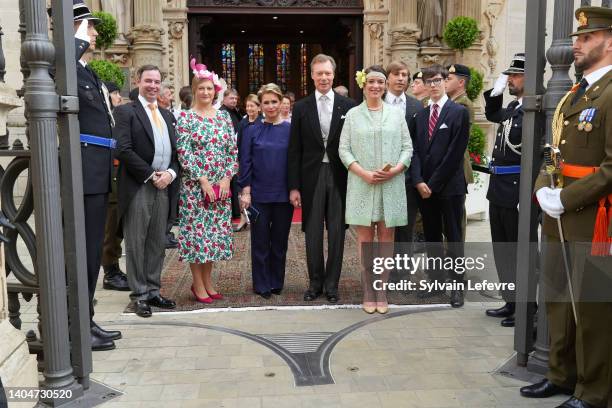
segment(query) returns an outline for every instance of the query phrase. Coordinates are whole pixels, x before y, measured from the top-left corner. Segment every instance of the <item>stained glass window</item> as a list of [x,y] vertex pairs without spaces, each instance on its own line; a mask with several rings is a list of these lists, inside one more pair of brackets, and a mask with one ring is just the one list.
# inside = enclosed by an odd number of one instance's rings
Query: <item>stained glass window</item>
[[277,84],[281,89],[283,93],[287,91],[290,73],[291,66],[290,65],[290,44],[277,44],[276,49],[276,65],[277,73],[276,71]]
[[300,78],[301,76],[300,87],[301,95],[304,96],[308,94],[308,48],[307,44],[300,44]]
[[249,44],[248,50],[249,68],[249,93],[256,93],[263,84],[264,78],[264,49],[262,44]]
[[234,88],[236,85],[236,61],[235,44],[228,43],[224,43],[221,50],[222,72],[222,76],[225,80],[227,82],[228,88]]

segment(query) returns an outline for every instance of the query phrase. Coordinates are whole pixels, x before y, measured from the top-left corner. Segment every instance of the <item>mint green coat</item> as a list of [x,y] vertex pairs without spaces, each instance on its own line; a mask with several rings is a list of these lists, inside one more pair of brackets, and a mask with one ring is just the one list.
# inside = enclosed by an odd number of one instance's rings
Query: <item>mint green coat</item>
[[[376,120],[376,113],[370,113],[365,101],[347,112],[339,143],[339,157],[347,168],[356,161],[365,169],[370,171],[381,169],[388,163],[394,166],[401,162],[407,168],[409,167],[413,150],[410,136],[403,111],[398,108],[384,102],[381,120]],[[345,218],[347,224],[369,226],[376,220],[375,214],[383,214],[386,227],[404,226],[408,223],[405,183],[405,177],[403,173],[382,184],[370,185],[350,170],[348,175]]]

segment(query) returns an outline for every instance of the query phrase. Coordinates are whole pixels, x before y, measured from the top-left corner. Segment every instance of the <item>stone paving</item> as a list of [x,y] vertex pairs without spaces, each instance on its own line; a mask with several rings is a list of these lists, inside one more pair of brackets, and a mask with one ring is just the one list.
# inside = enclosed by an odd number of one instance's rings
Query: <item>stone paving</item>
[[[391,309],[389,315],[367,315],[359,309],[291,310],[257,310],[228,312],[160,313],[147,320],[123,313],[128,293],[103,290],[100,285],[97,294],[96,320],[104,327],[122,330],[123,339],[117,341],[117,350],[93,353],[94,367],[92,378],[120,391],[124,394],[101,406],[111,408],[162,407],[289,408],[358,407],[374,408],[423,407],[435,408],[452,407],[555,407],[564,399],[532,400],[521,398],[517,389],[525,383],[492,373],[511,357],[513,352],[513,330],[501,327],[496,319],[487,318],[483,311],[493,303],[469,302],[460,310],[444,306],[435,311],[421,311],[418,306]],[[285,361],[274,351],[249,339],[230,333],[228,329],[259,335],[319,332],[335,332],[365,320],[370,321],[340,339],[331,353],[330,369],[334,384],[296,387],[293,373]],[[472,221],[468,228],[468,241],[488,240],[488,222]],[[23,305],[24,329],[34,327],[34,305]],[[404,314],[411,307],[415,313]]]

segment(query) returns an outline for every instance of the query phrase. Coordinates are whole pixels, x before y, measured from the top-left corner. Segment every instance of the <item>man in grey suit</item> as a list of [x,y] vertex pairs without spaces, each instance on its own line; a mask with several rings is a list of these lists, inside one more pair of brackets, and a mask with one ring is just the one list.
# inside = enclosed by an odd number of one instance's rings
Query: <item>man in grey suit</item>
[[165,109],[160,109],[157,104],[157,97],[160,91],[161,75],[159,68],[153,65],[146,65],[139,68],[137,75],[139,94],[135,101],[117,108],[114,113],[116,120],[117,157],[120,162],[118,180],[118,189],[119,217],[125,235],[128,281],[131,291],[130,297],[133,301],[136,314],[142,317],[150,317],[152,313],[150,306],[171,309],[175,307],[175,302],[160,296],[160,280],[165,250],[166,226],[168,215],[169,203],[167,188],[175,181],[179,168],[176,150],[175,121],[174,116]]
[[[387,92],[384,99],[386,103],[400,107],[404,112],[408,126],[410,121],[419,110],[423,109],[423,104],[417,99],[406,94],[410,81],[410,73],[407,65],[401,61],[393,61],[386,67],[387,77]],[[405,180],[407,200],[408,225],[395,228],[395,243],[407,243],[411,246],[408,249],[408,255],[412,255],[412,244],[418,209],[417,190],[413,187],[409,171],[405,172]]]

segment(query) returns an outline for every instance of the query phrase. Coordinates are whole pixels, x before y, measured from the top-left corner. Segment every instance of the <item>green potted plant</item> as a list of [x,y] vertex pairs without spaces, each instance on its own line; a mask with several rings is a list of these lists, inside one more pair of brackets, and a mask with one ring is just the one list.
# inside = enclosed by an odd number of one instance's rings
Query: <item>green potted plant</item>
[[444,42],[453,49],[458,50],[463,54],[463,51],[473,45],[479,35],[478,23],[474,18],[462,16],[458,16],[450,20],[447,24],[444,30],[443,35]]
[[468,98],[472,101],[476,100],[480,94],[483,88],[483,74],[479,72],[479,71],[475,69],[470,67],[470,73],[471,77],[466,91]]
[[[481,127],[476,124],[472,124],[470,130],[470,135],[468,145],[468,150],[471,163],[485,166],[489,163],[485,153],[486,147],[486,137],[484,132]],[[482,181],[479,176],[480,176],[480,172],[474,172],[474,183],[480,187],[482,185]]]
[[101,21],[96,26],[96,30],[98,34],[96,41],[96,48],[100,50],[104,60],[104,50],[111,46],[118,36],[118,31],[116,19],[109,13],[101,11],[97,11],[91,14]]
[[114,83],[120,88],[122,88],[125,82],[125,77],[123,72],[121,68],[116,64],[106,60],[91,60],[88,64],[96,73],[101,80],[105,81],[109,81]]

